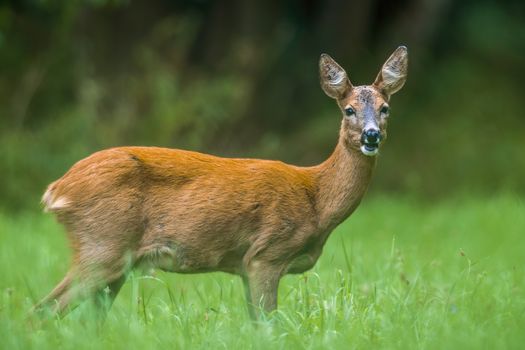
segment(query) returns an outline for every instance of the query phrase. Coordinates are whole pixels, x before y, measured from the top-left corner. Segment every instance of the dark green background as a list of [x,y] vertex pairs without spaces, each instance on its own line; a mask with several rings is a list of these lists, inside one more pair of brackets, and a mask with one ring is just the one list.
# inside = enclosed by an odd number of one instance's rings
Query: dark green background
[[432,199],[459,194],[488,195],[503,191],[525,194],[525,118],[523,111],[525,71],[525,3],[521,1],[476,0],[334,1],[147,1],[61,1],[28,0],[1,2],[0,10],[0,206],[10,210],[35,209],[46,184],[62,175],[75,161],[97,150],[118,145],[152,145],[192,149],[219,155],[272,158],[303,165],[316,164],[328,156],[336,142],[341,117],[334,102],[324,95],[319,86],[317,62],[321,52],[330,53],[347,71],[355,85],[371,83],[385,59],[400,43],[408,46],[410,54],[409,77],[404,89],[392,98],[389,139],[383,150],[371,191]]

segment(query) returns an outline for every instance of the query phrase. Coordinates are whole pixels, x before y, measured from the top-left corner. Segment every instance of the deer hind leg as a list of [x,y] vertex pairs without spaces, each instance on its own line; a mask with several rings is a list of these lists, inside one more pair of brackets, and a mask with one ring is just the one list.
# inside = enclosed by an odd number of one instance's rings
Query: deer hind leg
[[64,315],[69,311],[72,304],[80,303],[85,300],[91,300],[96,308],[96,312],[104,318],[125,281],[130,265],[126,262],[126,257],[120,254],[114,255],[106,255],[103,259],[91,257],[88,259],[80,260],[77,267],[76,278],[68,292],[62,295],[58,302],[57,314]]
[[126,276],[124,273],[123,275],[109,283],[103,288],[99,288],[94,294],[93,299],[96,309],[98,315],[101,320],[104,320],[120,290],[124,284],[126,280]]
[[87,299],[91,299],[96,307],[96,311],[103,319],[111,306],[120,289],[125,281],[127,269],[127,265],[120,255],[118,258],[101,261],[81,261],[75,264],[66,275],[62,281],[52,290],[53,291],[34,306],[33,310],[38,311],[46,309],[51,310],[52,314],[62,317],[66,315],[74,304],[77,304]]
[[57,302],[71,288],[73,277],[73,273],[71,269],[66,274],[62,281],[46,296],[33,306],[31,313],[42,313],[44,310],[52,308]]
[[55,310],[57,314],[65,316],[72,306],[89,299],[96,308],[97,312],[103,315],[108,311],[124,282],[127,274],[132,267],[136,259],[136,244],[142,234],[142,224],[138,217],[137,206],[132,206],[132,198],[124,198],[127,200],[119,201],[108,199],[102,199],[93,206],[85,206],[72,213],[66,213],[60,218],[65,225],[74,251],[73,282],[70,288],[58,298]]

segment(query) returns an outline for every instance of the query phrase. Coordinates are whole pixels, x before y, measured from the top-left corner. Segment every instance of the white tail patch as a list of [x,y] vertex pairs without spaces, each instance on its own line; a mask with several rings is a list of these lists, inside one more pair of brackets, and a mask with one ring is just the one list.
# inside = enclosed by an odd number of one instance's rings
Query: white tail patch
[[50,207],[47,209],[52,210],[62,209],[68,206],[71,203],[64,197],[60,197],[56,199],[56,200],[52,202]]
[[44,194],[42,198],[42,202],[44,205],[44,211],[46,212],[65,208],[66,207],[70,204],[69,200],[65,197],[63,197],[53,198],[53,188],[50,186]]

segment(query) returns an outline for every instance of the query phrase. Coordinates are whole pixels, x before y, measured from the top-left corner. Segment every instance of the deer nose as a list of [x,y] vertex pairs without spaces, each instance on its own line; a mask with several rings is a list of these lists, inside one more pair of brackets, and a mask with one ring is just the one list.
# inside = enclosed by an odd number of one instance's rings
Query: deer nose
[[364,144],[371,144],[378,145],[381,140],[381,134],[379,130],[375,129],[368,129],[362,132],[361,142]]

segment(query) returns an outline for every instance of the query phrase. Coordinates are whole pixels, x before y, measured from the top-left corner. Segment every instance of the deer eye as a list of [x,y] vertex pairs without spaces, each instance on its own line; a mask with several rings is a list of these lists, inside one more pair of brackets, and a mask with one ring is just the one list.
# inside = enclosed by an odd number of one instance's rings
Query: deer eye
[[386,106],[384,106],[380,109],[380,113],[382,114],[386,114],[385,115],[389,113],[389,107],[385,105]]
[[349,107],[345,109],[345,112],[346,116],[351,116],[355,115],[355,110],[351,107]]

